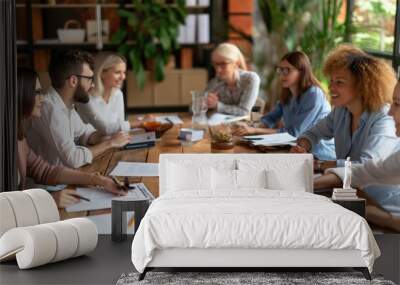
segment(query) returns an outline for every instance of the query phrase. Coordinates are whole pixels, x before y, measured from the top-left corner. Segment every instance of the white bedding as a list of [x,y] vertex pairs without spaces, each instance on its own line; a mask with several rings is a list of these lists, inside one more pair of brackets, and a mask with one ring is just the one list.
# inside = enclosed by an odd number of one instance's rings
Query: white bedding
[[328,198],[304,192],[280,191],[268,191],[264,189],[248,189],[243,191],[225,192],[220,192],[218,197],[203,193],[199,196],[198,191],[174,192],[164,194],[153,202],[141,223],[132,243],[132,261],[136,269],[141,273],[152,258],[155,249],[175,248],[242,248],[305,249],[358,249],[371,273],[374,261],[380,255],[380,251],[369,227],[367,222],[360,216],[332,202]]

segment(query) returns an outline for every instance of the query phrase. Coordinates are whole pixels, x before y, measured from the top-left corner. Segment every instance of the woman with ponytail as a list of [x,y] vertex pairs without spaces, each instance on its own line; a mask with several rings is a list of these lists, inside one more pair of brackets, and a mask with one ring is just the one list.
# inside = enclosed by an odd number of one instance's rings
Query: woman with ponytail
[[229,43],[222,43],[216,47],[212,54],[212,63],[215,69],[216,77],[210,81],[206,89],[208,93],[208,99],[207,101],[209,109],[214,109],[218,112],[241,116],[249,114],[256,101],[258,95],[260,82],[259,76],[254,72],[248,71],[244,57],[238,47]]

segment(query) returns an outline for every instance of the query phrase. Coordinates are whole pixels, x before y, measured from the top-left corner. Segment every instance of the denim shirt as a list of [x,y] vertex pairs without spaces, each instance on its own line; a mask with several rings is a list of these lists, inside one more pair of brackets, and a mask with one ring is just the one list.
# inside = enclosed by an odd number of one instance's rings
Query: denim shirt
[[[292,96],[288,104],[283,105],[282,103],[278,102],[273,110],[269,113],[261,118],[263,124],[270,128],[275,128],[280,119],[283,118],[284,128],[279,128],[277,132],[287,132],[293,136],[297,137],[302,133],[312,127],[329,114],[331,110],[331,108],[322,90],[317,86],[312,86],[297,98]],[[327,141],[323,140],[314,147],[312,153],[319,159],[328,160],[332,160],[336,159],[333,139]]]
[[335,147],[338,167],[344,166],[344,160],[349,156],[353,162],[357,163],[364,162],[370,159],[383,159],[390,155],[396,147],[397,139],[395,132],[395,126],[393,118],[387,115],[390,106],[386,105],[379,110],[375,112],[364,111],[360,118],[359,126],[353,134],[351,132],[352,114],[344,107],[337,107],[333,109],[331,113],[312,128],[300,135],[300,138],[305,138],[309,140],[313,147],[322,139],[326,139],[335,138]]
[[249,71],[239,70],[235,73],[236,79],[236,85],[234,89],[229,89],[226,82],[216,77],[209,82],[206,91],[209,92],[218,92],[219,101],[217,105],[217,112],[240,116],[248,115],[249,114],[257,99],[260,85],[260,79],[257,73]]

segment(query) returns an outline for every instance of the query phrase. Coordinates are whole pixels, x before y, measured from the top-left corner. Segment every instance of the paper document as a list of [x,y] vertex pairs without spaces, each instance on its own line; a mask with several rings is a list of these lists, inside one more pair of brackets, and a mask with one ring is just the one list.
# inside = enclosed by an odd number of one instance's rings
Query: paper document
[[230,115],[219,113],[213,113],[208,120],[208,125],[212,126],[217,125],[224,123],[229,123],[246,119],[250,118],[249,117],[249,115],[242,116],[238,116]]
[[158,176],[158,163],[146,163],[132,162],[128,162],[120,161],[111,172],[109,175],[116,176],[140,176],[138,177],[147,176]]
[[[81,200],[77,203],[64,209],[68,212],[85,211],[89,210],[106,209],[111,208],[111,202],[113,198],[119,197],[101,188],[77,188],[76,190],[77,194],[84,197],[89,199],[90,201]],[[126,196],[122,196],[124,197],[142,199],[146,198],[150,199],[153,197],[144,185],[143,183],[138,183],[134,184],[130,184],[135,188],[129,190]]]
[[253,145],[271,146],[284,145],[295,145],[296,143],[297,138],[293,136],[286,132],[284,133],[270,134],[266,135],[262,135],[244,136],[244,140],[251,141]]
[[156,118],[155,120],[162,123],[169,123],[170,120],[174,125],[177,124],[183,124],[183,122],[178,115],[159,115],[161,116],[156,116]]

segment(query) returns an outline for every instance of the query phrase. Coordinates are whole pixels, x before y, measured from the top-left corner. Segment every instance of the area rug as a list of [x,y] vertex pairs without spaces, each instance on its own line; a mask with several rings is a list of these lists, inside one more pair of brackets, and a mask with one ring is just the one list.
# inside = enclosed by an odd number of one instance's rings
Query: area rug
[[138,281],[139,273],[132,273],[122,274],[116,284],[119,285],[126,285],[141,284],[139,285],[152,284],[162,285],[165,284],[176,285],[197,284],[230,285],[234,284],[241,285],[247,284],[288,285],[306,284],[343,285],[349,284],[354,285],[363,284],[396,285],[393,282],[385,280],[380,276],[372,275],[373,281],[366,280],[361,273],[357,272],[148,272],[144,280]]

